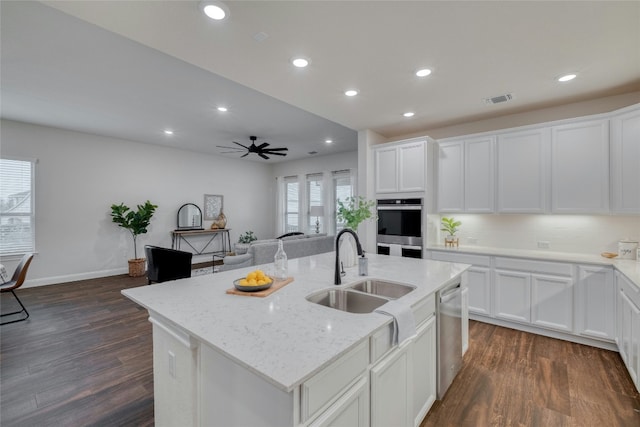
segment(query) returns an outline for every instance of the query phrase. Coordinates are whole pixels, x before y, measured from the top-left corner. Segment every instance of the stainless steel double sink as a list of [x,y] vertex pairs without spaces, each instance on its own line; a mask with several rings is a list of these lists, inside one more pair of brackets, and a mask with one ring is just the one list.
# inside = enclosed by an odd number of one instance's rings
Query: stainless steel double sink
[[390,300],[399,298],[413,291],[415,287],[410,285],[391,282],[373,279],[366,279],[341,288],[330,289],[326,289],[313,293],[305,298],[310,302],[350,313],[370,313]]

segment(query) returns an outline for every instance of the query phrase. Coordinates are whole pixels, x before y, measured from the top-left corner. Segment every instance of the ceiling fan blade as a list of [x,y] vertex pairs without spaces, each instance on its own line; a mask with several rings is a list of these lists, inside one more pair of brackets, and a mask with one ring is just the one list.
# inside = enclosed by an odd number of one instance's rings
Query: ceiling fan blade
[[267,160],[269,160],[269,157],[268,157],[262,153],[257,153],[259,156]]
[[282,156],[286,156],[287,154],[288,153],[272,152],[265,152],[265,154],[274,155]]
[[249,155],[248,151],[247,153],[241,156],[241,158],[245,157]]
[[244,145],[234,141],[232,141],[233,143],[238,145],[248,150],[249,148],[250,147],[244,146]]
[[288,151],[288,148],[268,148],[262,151],[268,152],[266,151]]
[[265,148],[271,144],[265,142],[263,143],[258,146],[257,145],[257,149],[261,150]]
[[237,147],[221,146],[218,145],[218,146],[215,147],[221,148],[234,150],[239,151],[243,151],[245,150]]

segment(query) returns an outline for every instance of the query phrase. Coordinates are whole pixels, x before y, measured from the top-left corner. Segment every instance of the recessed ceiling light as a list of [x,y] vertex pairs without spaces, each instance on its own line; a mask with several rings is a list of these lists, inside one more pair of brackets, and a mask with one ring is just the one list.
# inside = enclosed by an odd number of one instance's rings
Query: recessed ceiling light
[[344,92],[345,95],[351,97],[355,96],[359,93],[357,92],[359,91],[351,89]]
[[333,143],[333,140],[331,139],[327,139],[326,138],[325,143],[329,144]]
[[167,129],[168,130],[164,130],[164,133],[167,135],[173,135],[174,133],[174,131]]
[[575,74],[568,74],[558,78],[558,81],[561,82],[567,82],[572,80],[576,78],[578,76]]
[[429,69],[421,69],[415,72],[416,76],[420,77],[424,77],[430,75],[432,71]]
[[226,112],[229,110],[225,107],[221,106],[216,108],[218,109],[217,110],[221,112]]
[[291,61],[294,66],[299,68],[303,68],[308,66],[310,62],[308,59],[301,57],[297,57],[299,58],[295,58]]
[[205,14],[210,18],[214,20],[222,20],[229,16],[229,10],[227,6],[223,3],[219,1],[214,1],[209,0],[200,2],[200,7]]
[[408,117],[413,117],[415,113],[413,112],[406,112],[402,115],[405,117],[410,118]]

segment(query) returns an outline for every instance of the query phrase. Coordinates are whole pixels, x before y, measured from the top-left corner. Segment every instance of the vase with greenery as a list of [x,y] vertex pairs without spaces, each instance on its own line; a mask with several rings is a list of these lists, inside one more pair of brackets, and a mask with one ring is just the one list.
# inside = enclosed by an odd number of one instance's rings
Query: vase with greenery
[[122,203],[118,205],[115,204],[111,205],[111,213],[112,221],[130,232],[133,238],[134,250],[134,259],[129,260],[129,275],[135,277],[144,275],[144,258],[138,258],[137,253],[137,239],[138,235],[147,233],[147,229],[157,206],[147,200],[143,205],[137,205],[137,211],[131,209]]
[[254,231],[247,231],[239,237],[238,242],[241,243],[248,244],[256,240],[257,240],[257,238],[253,232]]
[[359,197],[348,197],[344,202],[338,199],[338,207],[337,216],[339,221],[345,223],[347,227],[356,231],[359,224],[368,219],[374,218],[372,210],[375,206],[375,202],[370,200],[369,201],[360,195]]
[[441,222],[441,226],[442,226],[441,230],[446,232],[449,234],[445,238],[445,242],[453,242],[457,240],[455,233],[460,230],[457,228],[462,224],[460,221],[456,221],[454,217],[442,217]]
[[[366,200],[363,196],[357,197],[349,197],[344,201],[338,200],[338,206],[337,215],[338,221],[345,223],[346,227],[356,231],[359,225],[366,220],[376,218],[372,211],[375,206],[375,202]],[[356,265],[357,261],[357,247],[354,239],[349,233],[342,237],[340,244],[340,261],[344,267],[351,267]]]

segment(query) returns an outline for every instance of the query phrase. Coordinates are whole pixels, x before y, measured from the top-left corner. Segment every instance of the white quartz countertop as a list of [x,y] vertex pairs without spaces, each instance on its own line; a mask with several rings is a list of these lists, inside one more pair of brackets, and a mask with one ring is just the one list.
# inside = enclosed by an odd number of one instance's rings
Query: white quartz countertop
[[[377,330],[390,322],[391,318],[380,313],[353,314],[307,302],[305,296],[325,288],[333,288],[335,252],[289,260],[289,276],[295,278],[293,282],[264,298],[225,294],[226,290],[233,287],[232,281],[259,267],[246,268],[123,290],[124,295],[149,310],[151,315],[160,317],[264,378],[279,388],[288,392],[309,378]],[[369,277],[416,285],[416,290],[398,299],[411,306],[456,280],[469,265],[417,259],[367,254],[369,261]],[[365,278],[357,275],[357,267],[351,267],[342,279],[343,286]]]
[[528,250],[490,247],[474,246],[461,246],[457,248],[452,248],[441,245],[430,245],[426,249],[431,250],[482,255],[526,258],[550,261],[613,266],[623,274],[633,283],[640,288],[640,262],[633,260],[623,260],[606,258],[598,254],[585,254],[565,252],[557,252],[538,250]]

